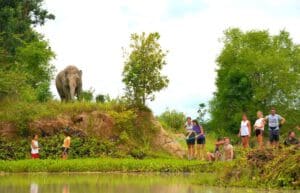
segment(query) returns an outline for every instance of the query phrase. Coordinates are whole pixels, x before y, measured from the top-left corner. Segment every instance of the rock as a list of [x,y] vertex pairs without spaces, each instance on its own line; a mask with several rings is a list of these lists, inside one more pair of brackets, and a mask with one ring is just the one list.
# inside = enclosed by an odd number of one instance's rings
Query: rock
[[8,138],[12,138],[17,135],[18,131],[17,127],[14,124],[6,122],[0,122],[0,137]]
[[158,123],[157,123],[160,129],[154,142],[155,146],[160,147],[161,147],[166,151],[173,155],[175,155],[181,158],[183,158],[184,157],[186,152],[185,151],[175,139],[165,131],[163,127]]

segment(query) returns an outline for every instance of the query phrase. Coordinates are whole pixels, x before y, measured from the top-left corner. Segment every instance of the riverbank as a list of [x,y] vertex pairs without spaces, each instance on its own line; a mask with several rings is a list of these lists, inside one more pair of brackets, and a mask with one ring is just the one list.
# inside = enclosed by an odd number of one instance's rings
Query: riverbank
[[204,181],[199,179],[198,184],[207,184],[217,186],[249,187],[256,188],[287,188],[300,189],[300,151],[297,149],[290,149],[272,150],[253,150],[248,152],[245,156],[241,156],[230,162],[215,162],[211,163],[206,161],[201,161],[195,160],[191,161],[180,159],[165,159],[161,158],[153,159],[141,159],[143,160],[128,158],[101,158],[81,159],[59,160],[29,160],[7,161],[0,161],[0,170],[4,175],[7,173],[33,173],[38,172],[61,173],[84,172],[108,172],[131,173],[183,173],[202,174],[207,177]]

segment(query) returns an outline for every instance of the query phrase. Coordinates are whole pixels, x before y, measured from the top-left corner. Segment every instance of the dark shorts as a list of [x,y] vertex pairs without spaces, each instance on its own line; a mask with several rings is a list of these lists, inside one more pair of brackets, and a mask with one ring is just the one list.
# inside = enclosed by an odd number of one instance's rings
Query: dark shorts
[[263,135],[263,130],[259,129],[256,129],[255,132],[256,136]]
[[195,136],[196,138],[195,133],[193,133],[188,136],[190,137],[186,139],[187,146],[188,145],[194,145],[196,141]]
[[205,136],[200,136],[199,138],[198,136],[197,143],[198,144],[205,144]]
[[68,154],[69,152],[69,148],[62,147],[62,151],[64,154]]
[[270,134],[269,138],[270,142],[278,142],[279,140],[279,130],[270,130]]

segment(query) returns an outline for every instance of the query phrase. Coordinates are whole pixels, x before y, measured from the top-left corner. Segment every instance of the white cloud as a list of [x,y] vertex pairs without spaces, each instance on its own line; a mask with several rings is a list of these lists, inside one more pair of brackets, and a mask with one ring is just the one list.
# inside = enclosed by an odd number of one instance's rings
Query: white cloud
[[[169,76],[170,84],[168,88],[157,94],[157,99],[149,104],[157,114],[163,111],[166,107],[178,109],[194,116],[199,102],[208,102],[215,90],[215,60],[222,46],[218,40],[227,27],[239,27],[244,30],[257,29],[269,29],[271,33],[277,33],[282,29],[286,29],[296,41],[300,42],[298,23],[299,25],[300,14],[290,13],[294,5],[300,6],[296,0],[287,1],[277,0],[249,1],[228,0],[224,1],[210,0],[203,0],[204,7],[197,11],[187,12],[177,17],[167,14],[172,0],[152,0],[101,1],[91,0],[84,1],[68,0],[46,0],[46,7],[56,15],[56,20],[49,22],[38,30],[43,32],[49,40],[53,49],[56,53],[57,57],[54,63],[59,71],[69,64],[74,64],[83,70],[83,83],[85,88],[94,87],[97,93],[108,93],[113,96],[122,94],[121,74],[123,65],[122,52],[121,47],[128,46],[130,33],[143,31],[148,32],[158,31],[161,35],[161,45],[170,52],[167,58],[168,64],[163,72]],[[192,4],[193,0],[181,2]],[[53,85],[52,90],[56,95],[56,91]]]

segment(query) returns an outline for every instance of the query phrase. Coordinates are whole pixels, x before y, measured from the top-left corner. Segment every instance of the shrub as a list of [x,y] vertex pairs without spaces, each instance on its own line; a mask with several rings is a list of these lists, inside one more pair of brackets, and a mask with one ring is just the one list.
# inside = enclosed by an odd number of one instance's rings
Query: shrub
[[177,110],[168,110],[168,109],[164,112],[159,116],[158,115],[158,119],[164,126],[165,124],[168,128],[172,129],[177,132],[181,130],[183,127],[186,119],[186,115],[184,113],[176,111]]

